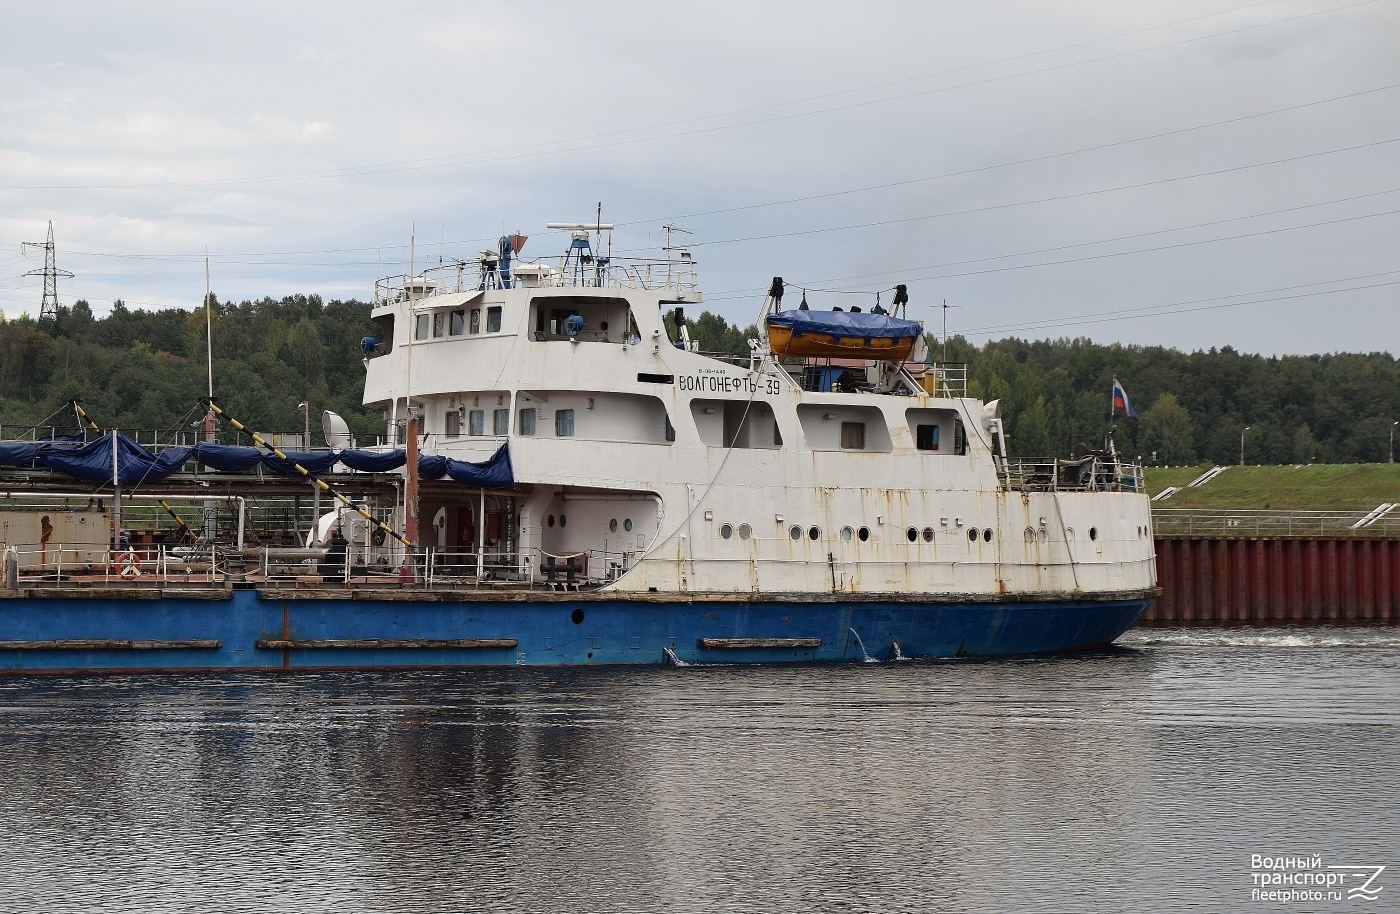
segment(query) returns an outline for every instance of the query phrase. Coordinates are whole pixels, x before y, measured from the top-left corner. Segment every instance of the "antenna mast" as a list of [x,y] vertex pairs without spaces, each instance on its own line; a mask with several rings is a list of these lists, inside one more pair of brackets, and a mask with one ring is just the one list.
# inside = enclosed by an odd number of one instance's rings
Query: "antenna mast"
[[58,316],[57,278],[73,278],[74,274],[65,270],[60,270],[56,267],[54,235],[52,221],[48,222],[47,240],[43,243],[31,242],[22,243],[21,249],[29,247],[43,248],[45,255],[45,264],[43,270],[29,271],[26,276],[43,276],[44,288],[39,321],[50,319],[56,321]]

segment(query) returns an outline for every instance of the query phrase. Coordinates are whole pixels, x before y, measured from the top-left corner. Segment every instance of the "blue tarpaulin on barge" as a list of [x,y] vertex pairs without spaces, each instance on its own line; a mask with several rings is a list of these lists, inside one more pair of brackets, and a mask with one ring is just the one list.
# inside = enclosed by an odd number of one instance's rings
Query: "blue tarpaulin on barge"
[[[240,472],[259,466],[283,475],[299,475],[294,464],[299,464],[312,474],[326,473],[338,462],[355,471],[386,472],[404,467],[407,458],[404,449],[387,452],[359,450],[296,452],[285,451],[286,461],[260,448],[201,442],[193,446],[173,446],[154,453],[124,435],[116,435],[115,473],[124,485],[160,481],[180,470],[192,456],[201,466],[221,472]],[[0,441],[0,467],[52,468],[69,476],[95,482],[111,481],[114,471],[113,437],[105,436],[86,444],[57,440],[25,441]],[[509,488],[515,483],[507,444],[503,443],[488,460],[480,462],[461,461],[436,455],[419,455],[419,476],[428,480],[447,478],[464,485],[486,488]]]

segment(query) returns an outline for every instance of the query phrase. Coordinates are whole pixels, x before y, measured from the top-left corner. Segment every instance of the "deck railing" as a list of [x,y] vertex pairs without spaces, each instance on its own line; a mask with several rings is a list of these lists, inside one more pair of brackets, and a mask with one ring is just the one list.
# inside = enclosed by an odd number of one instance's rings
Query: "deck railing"
[[1137,492],[1146,491],[1142,467],[1137,464],[1111,458],[1090,457],[1079,460],[1067,460],[1052,458],[1010,458],[1002,461],[1004,486],[1009,490],[1030,492],[1035,491],[1096,491]]

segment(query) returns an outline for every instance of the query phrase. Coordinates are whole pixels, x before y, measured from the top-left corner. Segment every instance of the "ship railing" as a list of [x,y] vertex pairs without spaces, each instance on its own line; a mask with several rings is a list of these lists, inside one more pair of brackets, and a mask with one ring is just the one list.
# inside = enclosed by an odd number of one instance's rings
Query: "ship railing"
[[45,544],[16,543],[0,545],[0,556],[8,557],[11,546],[17,565],[17,584],[24,587],[73,586],[151,585],[225,582],[232,568],[232,550],[216,547],[142,546],[129,549],[113,549],[93,544]]
[[1222,536],[1226,537],[1283,536],[1371,537],[1391,538],[1400,537],[1400,517],[1388,514],[1366,524],[1360,525],[1370,514],[1365,511],[1264,510],[1216,510],[1154,507],[1152,514],[1155,534],[1163,536]]
[[1140,492],[1145,490],[1142,467],[1137,464],[1108,457],[1091,456],[1083,459],[1071,460],[1052,458],[1009,458],[1002,460],[1004,487],[1011,491],[1034,492],[1072,491],[1077,492],[1107,491],[1116,492]]
[[[609,257],[601,268],[599,257],[581,266],[565,255],[512,262],[512,281],[513,288],[564,287],[600,287],[698,293],[698,274],[696,262],[688,252],[679,251],[673,258],[641,258]],[[375,281],[374,306],[389,304],[435,295],[475,291],[483,287],[483,273],[479,262],[455,262],[427,267],[412,273],[389,275]],[[502,278],[497,270],[485,274],[486,287],[498,288]],[[542,265],[548,269],[535,270]]]

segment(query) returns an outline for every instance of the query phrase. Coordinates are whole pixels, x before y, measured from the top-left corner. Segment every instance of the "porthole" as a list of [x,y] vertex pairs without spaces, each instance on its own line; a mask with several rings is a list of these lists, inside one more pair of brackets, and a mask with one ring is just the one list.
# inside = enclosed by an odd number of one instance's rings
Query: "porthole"
[[1028,526],[1024,532],[1024,538],[1027,543],[1034,543],[1036,539],[1036,532],[1034,528]]
[[582,608],[575,608],[572,612],[570,616],[571,619],[574,624],[581,624],[584,620],[585,614]]
[[741,524],[738,528],[738,534],[741,540],[750,540],[752,533],[752,528],[747,524]]
[[912,527],[907,528],[906,535],[909,542],[912,543],[917,542],[919,534],[917,528],[910,526]]
[[810,540],[815,541],[819,539],[821,533],[820,528],[816,526],[811,526],[808,531],[808,536]]
[[1043,527],[1038,530],[1038,540],[1040,543],[1044,543],[1048,541],[1048,532],[1046,528]]
[[551,514],[547,518],[547,525],[551,528],[555,526],[555,516]]
[[841,529],[841,539],[845,542],[850,542],[854,536],[854,530],[850,526],[846,526]]
[[1072,541],[1074,538],[1074,532],[1073,528],[1066,528],[1066,539]]
[[865,542],[869,540],[870,532],[868,527],[862,526],[857,532],[858,537],[861,542]]
[[986,528],[983,532],[983,538],[984,542],[990,543],[993,537],[993,532],[990,528]]
[[968,538],[970,542],[976,542],[979,536],[979,531],[975,528],[971,528],[968,532]]
[[731,524],[725,523],[719,529],[720,536],[727,540],[733,536],[734,530]]
[[618,525],[618,521],[614,518],[609,521],[609,528],[610,532],[616,532]]
[[924,527],[922,533],[922,535],[925,542],[933,542],[935,535],[935,530],[931,527]]
[[791,525],[789,532],[790,538],[794,541],[799,541],[802,537],[802,529],[796,525]]
[[1096,527],[1091,527],[1089,531],[1089,538],[1092,540],[1097,540],[1098,532]]
[[628,518],[624,520],[624,530],[630,532],[633,528],[632,519]]
[[561,514],[559,517],[559,525],[561,528],[565,526],[567,521],[566,515]]

